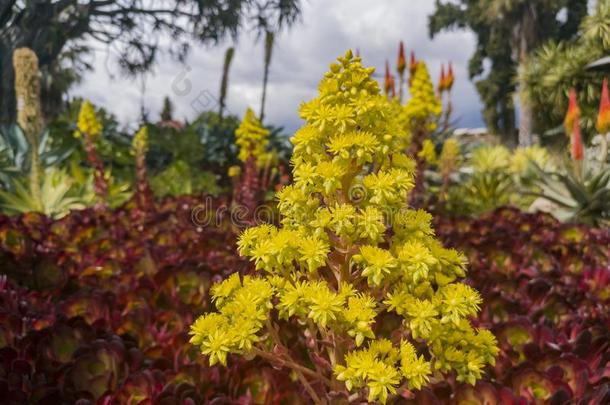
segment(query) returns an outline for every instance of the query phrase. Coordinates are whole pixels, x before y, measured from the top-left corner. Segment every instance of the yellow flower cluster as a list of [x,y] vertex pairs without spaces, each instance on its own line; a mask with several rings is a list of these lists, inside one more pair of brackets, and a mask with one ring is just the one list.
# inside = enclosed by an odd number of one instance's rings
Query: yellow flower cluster
[[237,177],[241,175],[241,167],[236,165],[234,165],[229,167],[227,173],[229,177],[233,178]]
[[91,139],[95,139],[100,136],[103,128],[101,122],[97,118],[94,106],[86,99],[82,104],[79,113],[78,117],[77,126],[78,130],[75,132],[74,136],[78,138],[84,135],[91,138]]
[[250,157],[254,157],[256,159],[264,158],[266,148],[268,142],[269,130],[263,127],[261,123],[255,115],[252,109],[248,108],[242,121],[235,133],[236,137],[236,143],[240,148],[238,157],[242,162],[246,162]]
[[422,144],[422,147],[418,154],[419,157],[429,164],[436,164],[438,159],[434,143],[429,139],[425,139]]
[[135,135],[132,141],[132,153],[135,155],[145,155],[148,150],[148,134],[149,134],[147,126],[142,126]]
[[411,97],[404,108],[407,120],[413,130],[434,131],[437,126],[437,121],[442,111],[442,106],[441,101],[435,93],[433,84],[426,65],[423,61],[418,61],[410,89],[410,93]]
[[438,163],[438,166],[442,176],[447,177],[457,169],[460,163],[460,159],[461,155],[459,143],[456,139],[450,138],[443,143],[443,146]]
[[256,335],[269,315],[269,311],[272,307],[271,300],[273,293],[273,288],[267,280],[246,276],[242,283],[238,274],[234,274],[222,283],[214,286],[211,292],[219,312],[207,314],[197,319],[191,328],[192,339],[191,343],[198,345],[203,353],[209,356],[210,366],[218,362],[225,365],[228,352],[247,353],[260,338]]
[[[273,324],[275,314],[312,339],[337,342],[315,354],[325,358],[334,369],[328,378],[345,382],[346,389],[367,396],[370,401],[384,402],[404,383],[415,390],[425,386],[434,370],[456,373],[459,380],[471,383],[480,378],[484,365],[493,363],[497,350],[494,337],[489,332],[472,327],[468,319],[477,313],[482,298],[475,290],[456,281],[465,274],[465,258],[456,251],[444,248],[435,238],[429,213],[406,208],[407,193],[413,186],[414,163],[404,152],[408,137],[395,114],[393,104],[381,94],[378,83],[371,78],[374,69],[362,66],[360,59],[349,51],[334,63],[319,85],[319,96],[301,105],[300,114],[307,124],[291,138],[294,145],[293,164],[294,183],[278,193],[278,208],[282,216],[281,226],[262,225],[245,230],[238,241],[239,253],[253,260],[259,276],[240,279],[235,275],[214,287],[212,293],[218,312],[203,315],[191,328],[192,341],[213,363],[225,361],[227,353],[256,354],[264,351],[272,355],[272,347],[282,344]],[[400,330],[391,333],[377,321],[390,312],[401,318]]]

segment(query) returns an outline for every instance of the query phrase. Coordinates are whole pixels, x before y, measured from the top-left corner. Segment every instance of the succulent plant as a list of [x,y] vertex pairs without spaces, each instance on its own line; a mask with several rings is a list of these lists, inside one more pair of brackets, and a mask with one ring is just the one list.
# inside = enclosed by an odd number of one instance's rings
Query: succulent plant
[[[131,201],[113,210],[99,211],[86,208],[55,219],[35,212],[10,216],[0,215],[0,399],[9,404],[38,403],[110,404],[175,403],[305,404],[311,402],[291,373],[284,372],[283,364],[229,355],[229,367],[211,366],[188,341],[187,325],[212,308],[209,286],[231,276],[231,272],[252,277],[254,266],[235,254],[235,238],[225,221],[216,226],[203,226],[192,211],[206,203],[204,199],[186,196],[162,198],[141,223],[135,222],[138,209]],[[399,403],[521,404],[546,402],[557,403],[605,404],[610,402],[610,251],[610,230],[563,222],[544,214],[526,214],[514,209],[503,208],[474,219],[437,216],[434,220],[436,235],[442,243],[464,252],[470,266],[466,283],[481,292],[482,301],[479,315],[472,319],[474,328],[487,328],[497,336],[499,351],[495,366],[473,386],[450,378],[442,381],[434,376],[426,389],[402,391],[402,396],[389,399]],[[295,335],[296,326],[281,335],[290,349],[312,342]],[[390,316],[378,319],[381,333],[401,326]],[[228,206],[227,198],[216,198],[209,209]],[[311,367],[329,367],[322,359],[314,357]],[[408,232],[417,233],[429,228],[414,227]]]
[[591,167],[586,164],[578,166],[567,165],[563,172],[545,170],[537,165],[533,165],[537,174],[535,183],[540,189],[530,193],[554,204],[553,215],[559,219],[565,221],[581,222],[595,226],[608,226],[610,222],[610,166],[603,164]]

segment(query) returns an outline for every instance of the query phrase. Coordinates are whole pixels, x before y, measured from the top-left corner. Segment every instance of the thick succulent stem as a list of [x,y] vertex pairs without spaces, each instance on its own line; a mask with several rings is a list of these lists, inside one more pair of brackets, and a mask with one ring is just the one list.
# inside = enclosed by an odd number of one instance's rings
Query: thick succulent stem
[[94,207],[97,209],[103,209],[107,207],[108,185],[105,175],[104,164],[97,152],[94,140],[89,136],[85,134],[84,138],[85,144],[85,149],[87,154],[87,158],[93,170],[94,178],[94,191],[98,200]]
[[414,208],[420,208],[423,202],[423,195],[425,187],[424,183],[425,159],[418,154],[422,149],[423,143],[427,135],[426,131],[420,129],[413,134],[413,138],[409,153],[415,160],[416,164],[415,177],[414,179],[415,183],[414,187],[409,194],[409,205]]
[[144,153],[136,153],[136,199],[139,208],[144,209],[149,208],[153,199],[152,192],[149,185],[147,177],[146,161],[145,160],[146,157]]
[[255,156],[250,156],[245,163],[242,177],[236,189],[234,197],[234,203],[241,209],[245,210],[243,219],[247,224],[251,224],[254,219],[256,209],[260,200],[261,187],[260,186],[259,171],[257,167]]
[[34,139],[30,139],[31,162],[30,173],[29,172],[30,188],[31,194],[36,204],[37,209],[43,211],[43,204],[41,192],[41,167],[39,155],[38,139],[35,136]]

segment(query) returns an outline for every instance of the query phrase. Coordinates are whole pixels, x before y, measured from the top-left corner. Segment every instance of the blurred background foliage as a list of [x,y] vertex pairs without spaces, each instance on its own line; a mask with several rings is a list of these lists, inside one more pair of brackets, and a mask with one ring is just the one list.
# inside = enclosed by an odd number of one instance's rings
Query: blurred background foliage
[[567,108],[567,94],[571,88],[575,88],[579,96],[579,102],[582,113],[581,121],[585,135],[590,139],[595,133],[595,123],[597,116],[601,90],[600,84],[608,72],[586,69],[587,65],[603,57],[610,55],[610,0],[599,0],[592,14],[584,18],[578,29],[578,35],[567,41],[550,40],[535,51],[520,75],[520,81],[523,82],[536,113],[535,128],[538,134],[550,136],[563,132],[560,124]]

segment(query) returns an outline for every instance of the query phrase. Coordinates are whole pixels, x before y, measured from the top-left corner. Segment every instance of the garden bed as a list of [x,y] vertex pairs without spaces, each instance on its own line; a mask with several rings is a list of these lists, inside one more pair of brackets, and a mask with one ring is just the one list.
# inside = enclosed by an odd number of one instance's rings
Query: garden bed
[[[243,273],[253,271],[249,263],[235,255],[235,237],[228,226],[198,227],[192,220],[192,209],[205,202],[186,197],[166,199],[154,211],[144,212],[128,204],[112,212],[76,211],[57,221],[35,214],[0,218],[0,338],[0,396],[15,404],[28,403],[127,403],[131,404],[162,403],[295,403],[305,398],[285,370],[231,356],[227,367],[207,367],[207,362],[188,341],[189,324],[209,307],[208,290],[211,283],[235,271]],[[598,404],[610,402],[610,251],[610,231],[560,224],[547,215],[524,214],[514,209],[501,209],[476,220],[435,218],[437,234],[445,244],[464,251],[470,260],[467,282],[481,292],[484,303],[476,324],[490,328],[497,337],[501,350],[494,368],[473,387],[448,380],[417,392],[403,392],[400,402],[427,403],[568,403]]]

